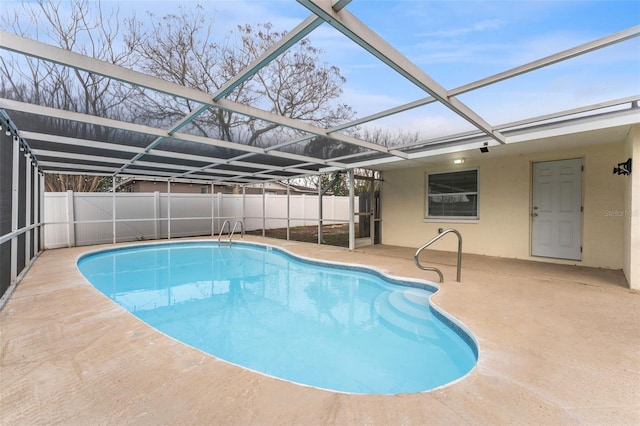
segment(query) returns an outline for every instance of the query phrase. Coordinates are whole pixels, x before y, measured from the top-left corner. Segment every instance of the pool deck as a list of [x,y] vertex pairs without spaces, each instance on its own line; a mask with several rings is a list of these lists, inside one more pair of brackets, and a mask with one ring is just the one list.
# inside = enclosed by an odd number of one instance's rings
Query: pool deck
[[[580,424],[640,425],[640,294],[629,290],[622,272],[472,255],[463,256],[462,284],[455,282],[455,254],[439,252],[428,253],[446,275],[441,291],[433,297],[434,302],[466,324],[477,337],[480,348],[478,366],[459,382],[430,392],[389,396],[341,394],[293,384],[245,370],[186,346],[150,328],[94,289],[79,273],[74,263],[79,255],[98,247],[48,250],[41,254],[0,312],[0,425],[50,424],[90,424],[325,425]],[[395,276],[435,279],[435,274],[417,270],[412,261],[413,249],[378,246],[351,251],[334,247],[249,237],[245,240],[268,242],[303,256],[374,266]]]

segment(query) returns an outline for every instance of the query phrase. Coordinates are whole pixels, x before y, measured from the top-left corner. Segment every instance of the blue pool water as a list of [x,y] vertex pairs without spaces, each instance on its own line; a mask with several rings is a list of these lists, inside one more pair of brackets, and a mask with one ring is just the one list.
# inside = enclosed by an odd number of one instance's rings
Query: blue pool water
[[477,347],[473,339],[457,325],[430,306],[428,298],[437,289],[425,283],[392,279],[370,269],[323,263],[294,257],[277,248],[243,243],[191,242],[137,246],[107,250],[85,255],[78,262],[79,269],[97,289],[145,322],[168,335],[226,361],[269,375],[306,385],[343,392],[373,394],[394,394],[429,390],[460,378],[472,369],[477,359]]

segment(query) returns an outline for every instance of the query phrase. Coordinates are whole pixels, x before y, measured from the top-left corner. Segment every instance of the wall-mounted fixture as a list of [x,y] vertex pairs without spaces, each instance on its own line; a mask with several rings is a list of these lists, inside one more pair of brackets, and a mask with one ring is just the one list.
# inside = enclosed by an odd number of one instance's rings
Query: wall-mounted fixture
[[483,146],[479,148],[481,153],[489,153],[488,142],[484,142],[484,144]]
[[626,162],[618,163],[617,166],[613,168],[613,174],[624,175],[628,175],[631,173],[632,165],[632,160],[630,157]]
[[466,161],[465,160],[464,158],[455,158],[457,159],[453,159],[453,163],[457,165],[462,164]]

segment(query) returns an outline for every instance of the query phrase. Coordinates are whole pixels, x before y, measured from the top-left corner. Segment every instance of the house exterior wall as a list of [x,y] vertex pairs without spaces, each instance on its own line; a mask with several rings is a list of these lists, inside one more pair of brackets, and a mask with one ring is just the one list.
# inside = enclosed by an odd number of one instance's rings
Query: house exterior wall
[[[451,227],[460,231],[463,237],[463,252],[476,254],[618,269],[623,267],[625,217],[618,214],[625,208],[625,186],[624,177],[612,174],[612,169],[625,155],[625,143],[603,143],[603,144],[563,150],[508,156],[493,156],[489,153],[456,166],[449,162],[434,163],[420,167],[385,171],[384,193],[382,198],[383,244],[418,247],[438,233],[438,229]],[[531,171],[533,162],[558,160],[582,157],[584,166],[583,181],[583,217],[582,238],[583,252],[581,261],[571,261],[531,256]],[[479,173],[479,221],[433,221],[425,219],[425,176],[429,172],[461,170],[478,167]],[[457,239],[447,236],[431,247],[437,250],[456,251]]]
[[625,244],[623,268],[630,288],[640,291],[640,170],[638,162],[640,158],[640,125],[635,125],[625,139],[625,154],[617,162],[623,162],[628,158],[632,158],[632,172],[629,176],[624,176],[625,184],[624,229]]
[[[163,193],[167,192],[167,182],[160,182],[139,180],[132,183],[133,189],[131,192],[144,193],[152,193],[156,191]],[[206,187],[207,193],[211,193],[211,185],[176,183],[172,183],[171,188],[171,192],[176,193],[201,193],[201,187]]]

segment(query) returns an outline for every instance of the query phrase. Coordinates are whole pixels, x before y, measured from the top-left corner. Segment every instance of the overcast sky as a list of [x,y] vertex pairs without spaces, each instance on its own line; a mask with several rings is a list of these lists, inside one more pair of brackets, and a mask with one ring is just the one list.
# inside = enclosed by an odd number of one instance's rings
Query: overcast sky
[[[446,89],[452,89],[540,58],[640,24],[640,1],[563,1],[410,0],[352,0],[347,9],[401,52]],[[461,96],[461,100],[474,109],[492,125],[640,93],[640,38],[618,45]],[[348,81],[344,87],[344,102],[352,106],[360,117],[428,96],[329,26],[325,24],[309,35],[313,45],[324,49],[326,62],[338,66]],[[221,37],[236,24],[271,22],[276,30],[290,30],[311,13],[294,0],[222,0],[206,1],[130,0],[126,1],[102,0],[102,6],[117,6],[124,15],[134,11],[140,17],[150,10],[159,16],[176,11],[179,4],[203,4]],[[467,125],[449,111],[436,105],[430,105],[374,123],[376,127],[405,129],[420,128],[424,136],[435,135],[445,128]],[[18,7],[23,1],[3,1],[7,8]]]

